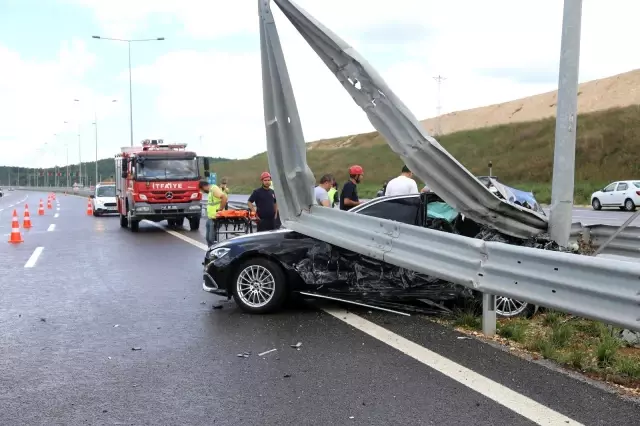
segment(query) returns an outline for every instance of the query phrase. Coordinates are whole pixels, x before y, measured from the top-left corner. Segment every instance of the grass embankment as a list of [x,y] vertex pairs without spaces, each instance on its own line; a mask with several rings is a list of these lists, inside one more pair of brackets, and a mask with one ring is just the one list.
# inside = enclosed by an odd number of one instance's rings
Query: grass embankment
[[[488,162],[493,161],[493,172],[506,184],[534,192],[540,203],[550,203],[555,129],[555,117],[543,120],[532,122],[497,126],[445,135],[438,138],[439,142],[459,161],[476,175],[488,175]],[[616,180],[637,178],[640,174],[640,105],[580,115],[578,119],[576,154],[575,203],[588,205],[591,193]],[[400,158],[390,150],[383,137],[377,131],[354,136],[330,139],[306,152],[308,163],[318,179],[323,173],[333,173],[341,183],[347,178],[347,167],[352,164],[361,164],[365,170],[365,180],[359,189],[361,197],[370,199],[381,186],[382,182],[398,175],[402,165]],[[223,161],[214,166],[219,177],[229,177],[231,189],[236,193],[246,193],[259,185],[259,174],[268,168],[266,153],[244,160]],[[349,138],[349,144],[343,144]]]
[[[640,392],[640,349],[629,346],[623,341],[614,336],[619,336],[620,329],[610,328],[602,323],[571,316],[553,311],[548,311],[537,315],[530,319],[499,319],[498,324],[498,335],[495,340],[513,347],[515,351],[531,354],[535,360],[540,357],[554,361],[566,367],[580,372],[588,376],[618,384]],[[460,311],[450,323],[465,331],[478,331],[481,327],[481,319],[469,311]]]

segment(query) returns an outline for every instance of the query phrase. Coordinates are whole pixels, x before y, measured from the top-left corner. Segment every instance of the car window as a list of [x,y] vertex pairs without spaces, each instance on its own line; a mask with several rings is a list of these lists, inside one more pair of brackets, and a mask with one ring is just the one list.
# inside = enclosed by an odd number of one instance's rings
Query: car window
[[402,198],[386,200],[375,203],[365,206],[356,213],[380,218],[387,219],[411,225],[415,225],[417,219],[420,200],[419,197],[411,197],[407,198]]
[[628,184],[626,183],[620,183],[619,185],[618,183],[617,191],[624,191],[628,189]]
[[634,182],[633,181],[633,185],[638,188],[640,188],[640,182],[638,181]]
[[614,191],[614,187],[615,188],[617,183],[612,183],[603,189],[603,192],[609,192]]

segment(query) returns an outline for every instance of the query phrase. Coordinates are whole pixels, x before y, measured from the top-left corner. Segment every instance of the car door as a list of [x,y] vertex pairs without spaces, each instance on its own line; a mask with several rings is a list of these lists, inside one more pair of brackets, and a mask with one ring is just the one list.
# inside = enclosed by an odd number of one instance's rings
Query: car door
[[610,206],[617,205],[615,201],[615,190],[618,184],[618,182],[614,182],[609,185],[602,190],[602,196],[601,205],[606,206]]
[[619,184],[618,182],[616,189],[613,193],[613,204],[617,206],[621,206],[624,205],[624,202],[626,198],[626,193],[628,189],[628,183],[624,182],[620,182]]

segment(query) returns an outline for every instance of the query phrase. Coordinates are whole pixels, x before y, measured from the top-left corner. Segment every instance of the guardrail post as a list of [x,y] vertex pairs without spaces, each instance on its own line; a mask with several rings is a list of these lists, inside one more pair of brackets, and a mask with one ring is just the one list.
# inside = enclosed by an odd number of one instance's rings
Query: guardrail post
[[482,330],[484,335],[491,337],[495,335],[496,331],[496,322],[497,318],[496,313],[496,296],[491,294],[483,293],[482,300],[483,304],[482,311]]

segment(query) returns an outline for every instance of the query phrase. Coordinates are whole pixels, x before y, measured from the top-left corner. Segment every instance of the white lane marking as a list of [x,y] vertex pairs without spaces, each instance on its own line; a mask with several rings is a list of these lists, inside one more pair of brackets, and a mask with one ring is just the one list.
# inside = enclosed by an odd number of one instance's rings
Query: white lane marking
[[56,226],[55,224],[50,224],[47,230],[47,231],[51,232],[49,231],[54,231],[54,230]]
[[60,207],[57,207],[56,210],[59,211],[60,211]]
[[59,213],[55,213],[54,216],[54,218],[58,218],[59,217]]
[[348,312],[342,309],[323,308],[323,310],[338,319],[390,346],[431,368],[513,411],[539,425],[553,425],[566,424],[579,425],[581,424],[539,403],[471,370],[394,333],[357,315]]
[[[559,413],[550,408],[512,390],[463,366],[424,347],[354,314],[348,312],[342,309],[328,308],[322,308],[325,312],[403,353],[431,368],[513,411],[539,425],[548,425],[569,424],[579,426],[583,426],[574,420]],[[173,230],[169,230],[154,222],[147,222],[176,237],[205,251],[209,248],[206,245]]]
[[144,222],[151,225],[163,230],[168,233],[188,243],[205,251],[209,248],[207,245],[184,235],[178,232],[164,228],[163,226],[157,223],[149,221],[144,220]]
[[36,263],[44,248],[45,247],[37,247],[32,254],[24,266],[24,268],[30,268],[34,267]]

